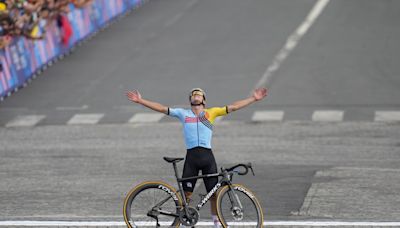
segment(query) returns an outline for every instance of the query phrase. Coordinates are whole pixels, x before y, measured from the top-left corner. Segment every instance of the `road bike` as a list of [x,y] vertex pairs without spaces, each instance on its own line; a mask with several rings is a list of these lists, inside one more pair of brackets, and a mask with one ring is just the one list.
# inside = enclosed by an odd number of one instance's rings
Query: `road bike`
[[[175,173],[176,180],[178,184],[178,191],[170,185],[161,181],[146,181],[134,187],[127,195],[124,202],[123,212],[125,223],[129,228],[144,227],[179,227],[180,224],[190,227],[194,227],[198,222],[200,218],[199,210],[207,203],[214,193],[216,194],[217,217],[224,228],[239,227],[263,227],[263,215],[262,208],[254,193],[243,185],[232,183],[233,174],[246,175],[250,169],[254,176],[254,172],[251,163],[245,164],[240,163],[229,168],[221,167],[221,171],[218,173],[183,178],[179,178],[177,166],[178,162],[184,160],[184,158],[178,158],[164,157],[163,159],[169,163],[172,163]],[[183,190],[182,183],[184,181],[211,177],[221,177],[216,185],[205,195],[195,207],[189,206]]]

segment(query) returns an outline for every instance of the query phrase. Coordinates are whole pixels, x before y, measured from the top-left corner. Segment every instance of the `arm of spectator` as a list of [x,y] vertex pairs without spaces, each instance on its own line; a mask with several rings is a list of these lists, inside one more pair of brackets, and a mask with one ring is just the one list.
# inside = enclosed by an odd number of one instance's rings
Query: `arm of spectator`
[[36,0],[34,3],[26,1],[23,5],[24,9],[28,11],[29,12],[34,12],[39,11],[41,7],[44,3],[44,0]]

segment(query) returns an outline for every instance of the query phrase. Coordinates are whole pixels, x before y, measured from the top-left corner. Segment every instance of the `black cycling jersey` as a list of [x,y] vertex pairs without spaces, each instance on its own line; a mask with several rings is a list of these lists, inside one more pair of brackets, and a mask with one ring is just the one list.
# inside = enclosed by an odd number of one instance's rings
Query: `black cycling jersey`
[[[187,151],[182,178],[189,177],[200,175],[199,174],[200,169],[203,175],[217,173],[217,165],[213,154],[211,149],[202,147],[195,147],[187,150]],[[207,192],[210,192],[214,186],[218,183],[218,177],[212,177],[210,178],[203,178]],[[194,180],[190,180],[182,182],[183,187],[184,191],[193,192],[197,179],[192,179]]]

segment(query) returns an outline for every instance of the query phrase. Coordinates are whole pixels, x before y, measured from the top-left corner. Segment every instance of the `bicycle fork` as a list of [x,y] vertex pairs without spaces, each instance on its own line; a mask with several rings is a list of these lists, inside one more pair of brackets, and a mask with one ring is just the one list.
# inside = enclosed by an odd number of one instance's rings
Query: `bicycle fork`
[[231,203],[231,212],[235,220],[239,220],[243,219],[243,207],[241,202],[237,194],[235,193],[234,188],[232,185],[229,185],[230,191],[228,191],[228,196]]

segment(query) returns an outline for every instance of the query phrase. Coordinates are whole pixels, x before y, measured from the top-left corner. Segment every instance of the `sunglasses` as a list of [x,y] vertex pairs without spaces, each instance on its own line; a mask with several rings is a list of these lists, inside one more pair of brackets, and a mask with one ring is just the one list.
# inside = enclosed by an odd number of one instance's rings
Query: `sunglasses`
[[194,91],[192,94],[192,96],[199,95],[200,96],[204,96],[204,94],[200,91]]

